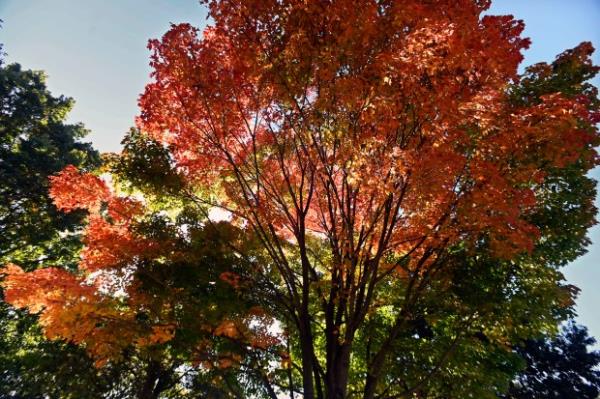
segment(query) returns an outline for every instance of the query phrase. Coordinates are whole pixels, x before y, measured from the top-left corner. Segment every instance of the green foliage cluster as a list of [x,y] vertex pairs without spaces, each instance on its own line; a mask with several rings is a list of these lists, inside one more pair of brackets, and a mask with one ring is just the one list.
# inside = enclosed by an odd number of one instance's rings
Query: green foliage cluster
[[48,178],[70,164],[86,169],[92,169],[100,165],[100,156],[89,144],[79,141],[89,132],[80,124],[65,124],[66,115],[74,103],[70,98],[52,96],[46,87],[44,73],[35,71],[23,70],[19,64],[2,65],[0,72],[0,97],[2,104],[0,111],[0,191],[0,229],[4,232],[0,237],[0,260],[17,262],[29,269],[38,267],[41,263],[74,264],[72,246],[78,243],[76,234],[81,222],[81,214],[63,214],[53,206],[48,196]]

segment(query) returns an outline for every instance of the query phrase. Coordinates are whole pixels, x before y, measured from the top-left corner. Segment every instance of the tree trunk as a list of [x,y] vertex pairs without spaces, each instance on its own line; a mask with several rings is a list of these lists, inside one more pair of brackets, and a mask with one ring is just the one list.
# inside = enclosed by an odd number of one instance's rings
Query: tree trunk
[[[304,220],[300,219],[300,233],[297,238],[300,249],[300,253],[302,268],[302,294],[299,325],[300,342],[302,355],[302,363],[303,383],[304,399],[315,399],[315,382],[319,383],[318,373],[314,348],[314,344],[311,327],[311,320],[309,311],[310,273],[310,262],[307,255],[304,233]],[[319,386],[317,386],[317,398],[322,397],[322,392]]]
[[315,395],[313,377],[314,370],[312,345],[313,345],[310,327],[310,322],[308,319],[308,314],[302,316],[300,321],[302,325],[301,325],[299,330],[302,361],[303,397],[305,399],[315,399]]
[[[345,399],[347,394],[347,386],[348,382],[351,353],[351,344],[345,344],[339,345],[336,341],[335,344],[330,346],[331,350],[332,348],[334,353],[328,354],[328,361],[326,374],[327,392],[327,399]],[[333,338],[337,341],[336,337]]]
[[160,377],[161,373],[161,366],[158,362],[154,361],[149,361],[146,369],[146,373],[143,385],[140,388],[137,395],[137,399],[156,399],[160,391],[155,390],[156,384],[157,386],[157,381]]

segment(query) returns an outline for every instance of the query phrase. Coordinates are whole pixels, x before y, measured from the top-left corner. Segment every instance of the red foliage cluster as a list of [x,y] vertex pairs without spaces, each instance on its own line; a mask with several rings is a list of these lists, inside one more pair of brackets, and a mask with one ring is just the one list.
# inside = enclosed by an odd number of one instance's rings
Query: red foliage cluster
[[255,226],[273,226],[281,236],[301,242],[305,230],[331,238],[345,252],[358,236],[357,256],[368,257],[380,250],[400,254],[488,237],[500,256],[508,257],[533,247],[537,230],[523,218],[535,207],[534,186],[543,180],[545,167],[562,166],[579,158],[594,162],[590,145],[595,133],[578,127],[577,121],[593,119],[582,102],[556,94],[545,97],[542,103],[517,108],[508,101],[507,87],[517,76],[517,66],[529,41],[520,37],[524,24],[508,16],[479,16],[489,2],[463,0],[435,2],[313,1],[209,1],[215,24],[200,34],[188,24],[175,25],[161,40],[150,41],[154,82],[148,85],[139,103],[142,109],[139,126],[172,147],[179,168],[194,182],[222,186],[226,195],[222,204],[234,208]]

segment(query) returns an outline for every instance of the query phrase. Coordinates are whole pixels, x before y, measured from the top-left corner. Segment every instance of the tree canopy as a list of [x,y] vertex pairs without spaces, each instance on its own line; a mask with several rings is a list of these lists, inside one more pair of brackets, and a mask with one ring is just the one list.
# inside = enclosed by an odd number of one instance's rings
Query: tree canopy
[[[46,87],[44,73],[24,69],[18,64],[4,64],[0,58],[0,189],[0,263],[17,262],[29,271],[50,263],[58,264],[67,269],[74,269],[78,261],[78,252],[81,246],[78,232],[83,222],[82,213],[65,214],[56,209],[47,193],[49,185],[48,178],[70,164],[89,171],[100,164],[100,156],[90,145],[81,141],[88,131],[82,125],[66,124],[65,117],[74,103],[70,98],[52,96]],[[9,306],[1,295],[0,308],[0,396],[12,393],[18,397],[42,397],[46,395],[68,397],[79,392],[106,392],[110,385],[109,380],[98,376],[89,358],[82,349],[63,343],[45,341],[34,318]]]
[[595,399],[600,392],[600,372],[596,369],[600,362],[600,351],[588,351],[588,347],[595,344],[595,339],[589,336],[585,327],[571,323],[564,326],[560,334],[554,340],[548,339],[529,340],[522,346],[518,347],[517,351],[524,359],[527,365],[525,370],[518,375],[516,381],[512,383],[509,393],[504,397],[508,399],[533,399],[542,397],[551,399],[570,398]]
[[[150,40],[152,79],[139,99],[141,113],[121,155],[109,159],[103,175],[68,166],[51,178],[50,194],[56,206],[68,215],[85,213],[84,247],[76,270],[50,267],[28,272],[13,263],[6,267],[4,285],[7,302],[39,314],[46,336],[83,345],[101,367],[120,361],[131,351],[151,360],[155,377],[137,395],[156,398],[158,387],[188,395],[199,389],[209,397],[287,396],[307,398],[495,398],[505,392],[521,364],[514,345],[555,332],[560,321],[570,316],[577,288],[567,285],[558,268],[585,252],[587,230],[595,223],[594,183],[586,173],[597,164],[599,105],[596,88],[587,82],[599,71],[591,62],[592,45],[586,42],[558,56],[554,63],[533,65],[520,77],[517,70],[529,41],[521,36],[524,25],[510,16],[484,15],[491,2],[482,0],[435,1],[311,0],[206,1],[214,23],[202,32],[188,24],[175,25],[159,40]],[[178,379],[159,378],[166,365]]]
[[89,132],[81,125],[65,124],[65,118],[74,100],[60,96],[55,97],[47,90],[43,73],[23,69],[18,63],[1,66],[0,93],[2,104],[0,116],[0,194],[3,199],[0,205],[0,227],[3,233],[0,239],[0,260],[12,259],[31,269],[47,262],[58,262],[64,264],[73,260],[67,258],[73,254],[67,248],[71,240],[67,233],[60,238],[59,233],[74,230],[81,221],[81,213],[68,215],[56,209],[47,194],[49,184],[48,177],[58,172],[68,165],[75,165],[85,170],[93,169],[100,164],[99,154],[89,144],[79,141]]

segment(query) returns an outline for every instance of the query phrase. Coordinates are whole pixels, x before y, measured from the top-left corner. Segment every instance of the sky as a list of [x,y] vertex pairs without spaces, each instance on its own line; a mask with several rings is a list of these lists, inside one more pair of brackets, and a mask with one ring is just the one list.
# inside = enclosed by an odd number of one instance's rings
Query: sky
[[[120,141],[138,113],[137,99],[149,79],[149,53],[146,47],[149,38],[158,38],[167,31],[171,23],[188,22],[200,28],[207,23],[206,10],[195,0],[0,0],[0,18],[4,21],[0,32],[0,43],[4,43],[7,62],[18,62],[28,69],[44,70],[48,76],[47,85],[54,95],[62,94],[74,98],[77,103],[69,117],[69,122],[82,122],[92,131],[88,137],[99,151],[120,151]],[[600,48],[600,0],[495,0],[489,14],[510,14],[525,21],[526,29],[524,34],[532,39],[531,48],[526,52],[523,66],[542,61],[551,62],[557,54],[584,41],[591,41],[596,47]],[[591,230],[592,243],[588,253],[563,270],[569,282],[579,287],[582,291],[577,302],[578,320],[589,328],[591,334],[600,338],[600,226]],[[591,173],[596,179],[600,179],[600,168]],[[600,49],[595,57],[595,63],[600,65]],[[596,77],[595,84],[600,85],[600,79]]]

